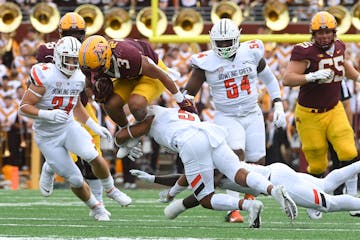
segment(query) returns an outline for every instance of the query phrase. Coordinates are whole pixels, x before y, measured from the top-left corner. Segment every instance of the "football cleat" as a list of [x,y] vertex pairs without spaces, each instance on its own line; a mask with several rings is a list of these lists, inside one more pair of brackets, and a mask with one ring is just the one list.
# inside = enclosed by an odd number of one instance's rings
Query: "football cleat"
[[360,217],[360,211],[349,211],[349,215],[353,217]]
[[307,214],[310,219],[314,220],[318,220],[322,218],[322,212],[318,210],[314,209],[309,209],[308,207],[307,212]]
[[263,208],[263,203],[257,200],[253,200],[252,199],[251,204],[248,210],[248,215],[249,227],[252,228],[260,228],[261,224],[261,215]]
[[[104,209],[105,213],[109,216],[107,217],[111,217],[111,213],[104,207]],[[90,217],[94,217],[95,212],[92,210],[90,210],[89,215]]]
[[95,220],[100,221],[110,221],[110,216],[107,214],[109,213],[104,207],[102,204],[97,204],[99,205],[94,206],[92,210],[91,208],[91,214],[90,214]]
[[131,204],[132,203],[132,199],[126,194],[121,191],[115,187],[113,187],[108,193],[107,191],[107,196],[112,199],[119,203],[122,206],[127,206]]
[[183,204],[183,199],[179,199],[174,201],[170,204],[164,209],[164,214],[166,218],[170,219],[174,219],[180,214],[186,210],[186,209]]
[[231,223],[243,223],[244,221],[244,219],[239,210],[231,210],[233,211],[229,211],[225,217],[225,221]]
[[40,191],[43,196],[46,197],[50,196],[53,192],[54,178],[54,174],[50,173],[47,170],[46,172],[46,167],[47,163],[45,162],[43,165],[40,177],[39,185],[40,187]]
[[280,205],[286,214],[290,219],[290,220],[294,220],[297,216],[298,215],[298,211],[297,207],[295,203],[287,192],[283,186],[279,185],[280,186],[274,186],[272,190],[271,194]]

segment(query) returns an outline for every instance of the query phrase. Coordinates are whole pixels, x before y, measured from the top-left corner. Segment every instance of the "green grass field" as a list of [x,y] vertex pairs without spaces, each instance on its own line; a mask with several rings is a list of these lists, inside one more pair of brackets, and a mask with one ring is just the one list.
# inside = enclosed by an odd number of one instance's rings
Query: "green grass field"
[[[277,204],[272,198],[263,196],[258,198],[264,202],[265,207],[262,217],[263,223],[261,229],[249,229],[247,223],[228,223],[224,221],[225,212],[212,211],[198,207],[184,213],[174,220],[167,220],[163,214],[163,209],[167,205],[157,202],[159,189],[141,189],[124,191],[133,198],[133,205],[125,208],[118,206],[113,200],[105,199],[106,208],[112,213],[111,222],[97,222],[88,216],[89,209],[73,195],[70,190],[56,189],[51,197],[47,198],[41,197],[39,191],[25,190],[18,191],[0,190],[0,239],[7,239],[11,238],[22,239],[142,239],[229,239],[320,239],[328,240],[333,239],[360,239],[360,218],[353,218],[346,212],[325,214],[321,220],[315,221],[308,219],[304,208],[300,208],[299,215],[295,223],[290,223]],[[183,197],[191,192],[187,191],[178,197]]]

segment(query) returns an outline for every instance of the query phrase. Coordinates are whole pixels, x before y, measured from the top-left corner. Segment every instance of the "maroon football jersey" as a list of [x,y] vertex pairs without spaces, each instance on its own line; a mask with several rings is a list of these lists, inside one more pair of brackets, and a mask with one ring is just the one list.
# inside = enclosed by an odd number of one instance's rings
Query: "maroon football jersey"
[[320,69],[329,68],[334,71],[334,79],[329,83],[317,84],[319,83],[309,83],[302,86],[301,85],[298,100],[299,104],[306,107],[319,109],[326,108],[331,108],[338,104],[341,85],[341,80],[345,77],[344,64],[344,59],[345,45],[341,40],[337,40],[334,42],[335,47],[333,56],[329,55],[324,51],[313,43],[311,42],[306,42],[295,45],[292,52],[291,60],[296,61],[302,61],[307,60],[310,64],[304,73],[314,72]]
[[48,42],[40,45],[36,52],[36,58],[38,62],[45,63],[49,63],[53,61],[53,54],[56,42]]
[[149,43],[140,40],[130,39],[125,39],[119,41],[113,40],[109,41],[112,51],[113,56],[110,69],[106,73],[108,76],[117,78],[126,79],[135,79],[141,77],[141,72],[142,55],[146,56],[153,60],[157,65],[158,61],[158,55],[154,52]]

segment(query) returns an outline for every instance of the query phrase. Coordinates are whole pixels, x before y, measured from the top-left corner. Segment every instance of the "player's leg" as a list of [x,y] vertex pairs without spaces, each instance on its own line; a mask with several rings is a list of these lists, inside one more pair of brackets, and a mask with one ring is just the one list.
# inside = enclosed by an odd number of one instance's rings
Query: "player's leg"
[[319,114],[314,114],[310,112],[310,110],[299,105],[296,106],[295,114],[297,119],[296,123],[296,127],[300,137],[302,144],[302,149],[308,164],[307,172],[312,175],[317,177],[322,176],[325,172],[327,168],[328,164],[328,149],[326,129],[323,125],[327,126],[324,120],[331,117],[332,112],[327,112]]
[[[236,154],[241,161],[245,161],[245,145],[246,137],[245,139],[246,134],[245,130],[238,118],[226,116],[220,112],[216,111],[214,120],[216,124],[227,128],[228,135],[226,138],[227,143]],[[243,217],[238,209],[233,211],[229,211],[225,216],[225,220],[229,222],[243,222]],[[226,189],[226,193],[233,197],[237,197],[240,193]]]
[[223,143],[212,151],[212,157],[214,161],[215,168],[216,168],[225,175],[231,180],[238,184],[242,186],[247,186],[256,190],[264,194],[272,195],[275,199],[281,206],[284,211],[290,219],[294,219],[297,215],[297,208],[295,202],[291,198],[284,187],[280,185],[275,186],[268,180],[263,176],[253,171],[246,170],[248,165],[243,162],[240,162],[236,156],[227,144]]
[[89,133],[76,122],[68,127],[68,131],[70,131],[74,134],[66,138],[65,144],[66,148],[77,155],[82,159],[86,161],[91,165],[93,172],[97,178],[99,178],[105,191],[107,194],[107,196],[118,202],[122,206],[126,206],[131,204],[131,198],[114,186],[114,181],[111,175],[107,164],[104,158],[98,153],[93,144]]
[[[76,196],[80,199],[92,210],[96,211],[94,218],[99,221],[110,221],[109,216],[107,215],[103,206],[95,197],[91,192],[88,186],[84,180],[79,169],[71,159],[67,149],[63,147],[59,141],[54,141],[50,140],[45,143],[39,144],[38,145],[45,158],[47,159],[47,163],[58,175],[63,177],[70,185],[72,190]],[[49,144],[52,148],[48,148]]]
[[[344,167],[358,161],[358,154],[354,138],[353,130],[349,122],[345,111],[343,105],[339,102],[333,111],[334,116],[331,120],[328,127],[327,133],[329,140],[332,144],[339,158],[341,167]],[[357,193],[357,184],[358,176],[354,175],[353,177],[348,179],[345,183],[346,193],[355,196]]]
[[[198,131],[195,136],[190,139],[185,143],[184,143],[179,152],[181,158],[184,164],[186,177],[187,181],[193,190],[195,196],[203,207],[211,209],[224,211],[238,209],[249,211],[249,221],[250,227],[260,227],[260,216],[263,206],[261,202],[256,200],[245,200],[238,197],[233,197],[226,194],[214,194],[214,168],[212,160],[211,146],[207,135],[203,131]],[[237,159],[236,155],[229,149],[235,157]]]

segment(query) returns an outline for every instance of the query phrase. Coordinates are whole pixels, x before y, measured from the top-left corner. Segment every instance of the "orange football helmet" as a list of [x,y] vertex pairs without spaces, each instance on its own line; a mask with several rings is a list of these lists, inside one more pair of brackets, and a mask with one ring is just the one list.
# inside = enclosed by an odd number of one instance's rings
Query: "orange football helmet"
[[79,63],[81,68],[86,71],[95,72],[106,72],[110,67],[112,52],[109,44],[107,40],[102,36],[98,35],[94,35],[87,38],[82,44],[79,51]]
[[81,42],[84,40],[85,36],[86,23],[82,16],[81,17],[78,13],[72,12],[68,12],[61,18],[59,26],[59,32],[60,38],[64,37],[65,36],[72,36],[76,38]]

